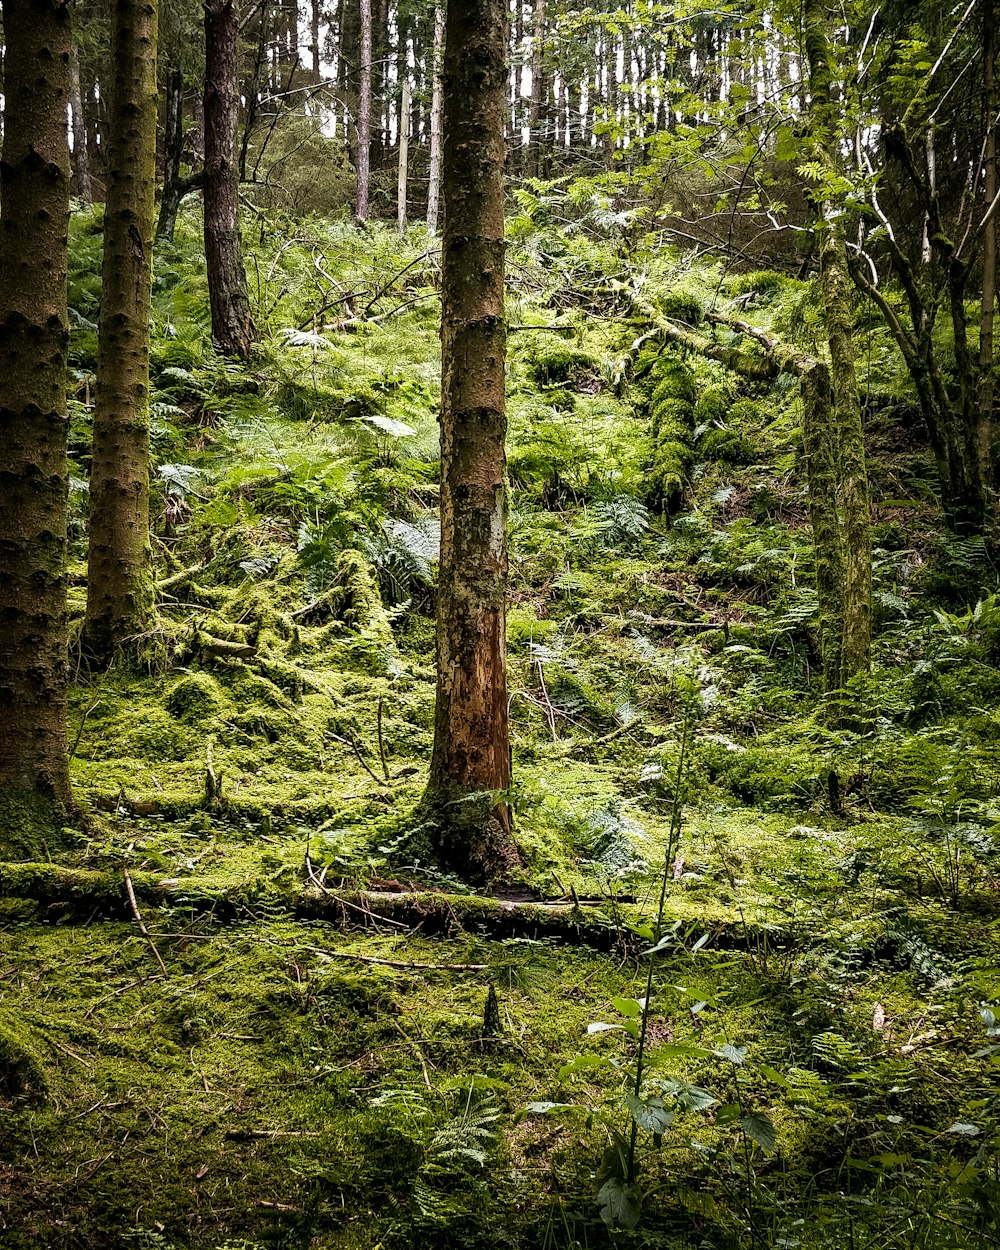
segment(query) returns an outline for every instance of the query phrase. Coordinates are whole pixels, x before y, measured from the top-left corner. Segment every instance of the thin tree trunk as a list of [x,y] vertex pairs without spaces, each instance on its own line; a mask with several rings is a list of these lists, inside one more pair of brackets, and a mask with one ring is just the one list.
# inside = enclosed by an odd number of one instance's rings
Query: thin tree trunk
[[172,69],[168,77],[163,148],[163,185],[155,235],[157,239],[173,240],[181,196],[181,180],[180,171],[183,155],[183,117],[182,76],[180,70]]
[[360,44],[359,95],[357,119],[356,214],[359,221],[366,221],[369,213],[369,201],[372,83],[372,13],[371,0],[360,0]]
[[101,299],[91,475],[87,606],[83,639],[87,654],[100,666],[107,666],[118,652],[133,657],[145,648],[135,639],[147,632],[155,614],[149,531],[149,326],[155,182],[157,104],[157,0],[113,0],[111,12],[111,61],[113,76]]
[[86,208],[93,204],[93,198],[90,174],[86,123],[84,113],[80,81],[79,58],[75,43],[71,49],[71,93],[70,98],[72,121],[73,147],[71,159],[77,197]]
[[405,234],[407,219],[408,146],[409,134],[409,81],[404,78],[401,92],[398,172],[397,187],[397,222],[400,235]]
[[71,24],[68,0],[3,0],[5,115],[0,181],[0,456],[0,715],[0,848],[6,857],[35,858],[54,847],[67,813],[72,810],[66,739],[67,640],[66,598],[67,438],[66,367],[68,336],[67,291],[67,239],[71,173],[66,118],[70,95]]
[[[981,305],[979,354],[978,437],[980,458],[986,480],[992,482],[992,417],[994,398],[994,332],[996,293],[996,246],[997,236],[996,211],[987,223],[983,234]],[[994,6],[992,0],[984,5],[984,99],[987,130],[986,134],[984,196],[986,211],[990,210],[997,193],[997,142],[996,131],[997,95],[995,79],[996,29]]]
[[321,12],[321,0],[311,0],[310,15],[310,43],[309,47],[311,58],[311,68],[314,79],[318,82],[321,76],[320,20]]
[[442,58],[444,41],[445,21],[444,9],[440,5],[435,8],[435,26],[433,60],[433,76],[427,217],[427,227],[432,232],[437,232],[438,220],[441,172],[442,120]]
[[506,804],[496,797],[510,785],[505,639],[507,572],[505,466],[505,377],[503,168],[506,95],[507,0],[449,0],[444,69],[444,180],[445,214],[442,279],[441,544],[437,622],[437,688],[434,742],[426,803],[435,816],[437,855],[453,870],[480,881],[502,876],[517,861]]
[[[848,268],[842,206],[822,199],[818,205],[822,219],[820,239],[820,278],[831,361],[831,371],[836,419],[836,463],[839,468],[838,503],[843,533],[844,586],[842,667],[840,674],[826,672],[828,690],[842,689],[855,674],[866,670],[869,662],[872,606],[870,516],[863,433],[852,337]],[[804,11],[805,48],[809,66],[810,113],[817,153],[831,173],[837,170],[836,145],[838,128],[833,93],[835,65],[829,39],[823,0],[805,0]]]
[[214,339],[224,353],[246,359],[257,334],[252,318],[243,260],[238,211],[239,174],[236,155],[239,100],[237,70],[238,17],[236,0],[205,0],[206,75],[204,101],[205,127],[204,219],[206,263]]
[[537,179],[542,173],[542,161],[541,156],[545,118],[543,106],[546,96],[544,77],[544,56],[546,9],[546,0],[534,0],[534,13],[532,33],[531,87],[529,122],[529,147],[527,171],[528,177]]

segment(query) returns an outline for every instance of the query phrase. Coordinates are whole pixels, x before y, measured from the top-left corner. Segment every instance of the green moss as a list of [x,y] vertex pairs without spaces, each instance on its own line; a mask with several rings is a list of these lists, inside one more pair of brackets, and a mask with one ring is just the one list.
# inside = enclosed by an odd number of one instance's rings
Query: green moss
[[49,799],[36,792],[12,788],[0,789],[0,857],[13,860],[45,860],[73,845],[76,835],[66,825],[67,813]]
[[190,725],[203,725],[223,715],[230,706],[225,694],[216,678],[206,672],[195,672],[180,678],[169,690],[165,699],[165,705],[170,714]]
[[0,1010],[0,1097],[44,1097],[48,1092],[49,1084],[44,1065],[29,1030],[22,1021],[13,1018],[9,1012]]

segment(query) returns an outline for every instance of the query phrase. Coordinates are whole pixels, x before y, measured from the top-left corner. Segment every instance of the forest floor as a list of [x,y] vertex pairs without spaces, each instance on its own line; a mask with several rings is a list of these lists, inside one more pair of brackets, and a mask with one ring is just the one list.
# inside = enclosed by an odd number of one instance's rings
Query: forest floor
[[[660,250],[536,228],[529,216],[512,223],[510,354],[512,600],[509,625],[514,820],[524,871],[501,896],[486,897],[406,856],[432,732],[437,265],[429,240],[317,223],[252,255],[268,337],[246,371],[217,360],[207,342],[202,281],[190,235],[160,257],[154,375],[161,628],[148,640],[146,672],[75,673],[70,729],[74,781],[88,824],[65,854],[34,844],[31,865],[0,865],[0,1242],[11,1250],[45,1247],[601,1247],[984,1247],[1000,1237],[999,964],[1000,609],[985,548],[938,539],[926,457],[906,423],[909,399],[874,331],[867,336],[867,421],[875,511],[877,633],[872,675],[851,691],[850,729],[830,729],[821,699],[795,395],[783,382],[757,392],[650,339],[627,298],[637,279],[673,315],[752,292],[761,325],[808,342],[815,320],[809,287],[769,273],[725,280]],[[85,215],[74,222],[74,613],[82,608],[88,409],[99,232]],[[315,256],[349,295],[318,324]],[[636,1114],[634,1183],[617,1209],[603,1184],[620,1173]],[[635,1099],[638,1026],[649,985],[641,1099]]]

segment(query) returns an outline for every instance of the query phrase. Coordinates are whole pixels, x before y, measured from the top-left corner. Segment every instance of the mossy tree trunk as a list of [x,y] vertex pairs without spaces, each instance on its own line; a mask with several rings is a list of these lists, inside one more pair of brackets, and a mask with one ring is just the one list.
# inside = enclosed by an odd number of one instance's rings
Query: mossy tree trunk
[[211,309],[213,337],[224,353],[245,359],[258,336],[252,318],[243,259],[238,210],[239,171],[237,156],[237,138],[239,107],[238,74],[238,43],[239,25],[237,0],[205,0],[206,72],[204,98],[205,130],[204,187],[204,227],[206,262]]
[[800,350],[782,342],[742,319],[707,312],[706,321],[724,326],[756,341],[765,355],[754,356],[730,345],[722,345],[685,325],[678,325],[664,318],[648,303],[636,298],[636,308],[653,322],[657,333],[687,350],[719,362],[743,378],[759,382],[786,372],[799,378],[803,409],[803,442],[808,482],[807,505],[813,535],[820,628],[820,642],[825,688],[832,693],[842,688],[844,676],[846,570],[843,533],[839,515],[840,469],[837,422],[830,366]]
[[66,451],[67,247],[70,184],[67,111],[70,94],[71,25],[69,0],[3,0],[5,103],[3,152],[0,164],[0,468],[0,744],[0,845],[6,854],[38,857],[40,843],[32,843],[32,829],[58,830],[71,807],[66,730],[67,640],[65,567],[67,499]]
[[356,215],[359,221],[366,221],[369,213],[369,195],[371,148],[372,72],[372,9],[371,0],[360,0],[359,12],[360,20],[360,45],[359,90],[357,120],[356,195]]
[[113,74],[97,374],[91,478],[87,608],[83,639],[86,655],[104,667],[116,656],[137,655],[155,616],[149,529],[149,329],[154,211],[157,102],[156,60],[157,38],[157,0],[113,0],[111,15],[111,62]]
[[444,65],[444,220],[442,281],[441,544],[437,618],[437,688],[434,742],[426,804],[434,814],[439,858],[450,868],[478,881],[498,877],[516,861],[506,804],[496,796],[510,785],[505,639],[507,576],[505,453],[505,369],[503,184],[507,6],[504,0],[454,0],[448,5]]
[[842,205],[831,190],[838,177],[837,145],[840,127],[834,96],[837,69],[828,33],[825,0],[806,0],[803,10],[805,49],[809,69],[810,115],[815,150],[826,176],[813,195],[819,212],[820,281],[830,354],[833,395],[834,435],[829,457],[823,459],[823,473],[830,472],[835,488],[832,499],[825,490],[813,503],[813,509],[833,504],[835,511],[821,524],[840,527],[843,555],[842,638],[839,666],[825,666],[826,687],[832,692],[842,688],[858,673],[868,669],[872,614],[870,512],[862,422],[853,348],[850,285]]

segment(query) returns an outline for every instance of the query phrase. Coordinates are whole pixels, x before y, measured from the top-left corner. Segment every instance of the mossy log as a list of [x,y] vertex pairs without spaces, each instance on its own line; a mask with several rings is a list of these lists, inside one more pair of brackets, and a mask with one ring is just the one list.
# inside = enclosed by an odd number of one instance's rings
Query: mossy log
[[[644,917],[634,905],[619,904],[613,917],[600,905],[583,902],[533,900],[520,896],[456,894],[436,891],[334,891],[258,879],[230,885],[200,884],[193,878],[163,878],[157,874],[135,871],[130,876],[136,899],[144,908],[167,906],[214,918],[223,923],[253,918],[255,907],[266,903],[270,916],[276,907],[285,909],[290,918],[325,921],[340,928],[386,925],[415,930],[426,936],[454,936],[464,932],[494,940],[515,938],[588,947],[601,951],[635,955],[649,944],[629,927]],[[35,900],[46,919],[80,923],[99,919],[128,920],[133,916],[122,874],[43,863],[0,863],[0,897]],[[753,947],[763,939],[763,931],[741,922],[730,927],[707,920],[715,946],[726,949]],[[781,936],[768,929],[767,942],[780,947]]]

